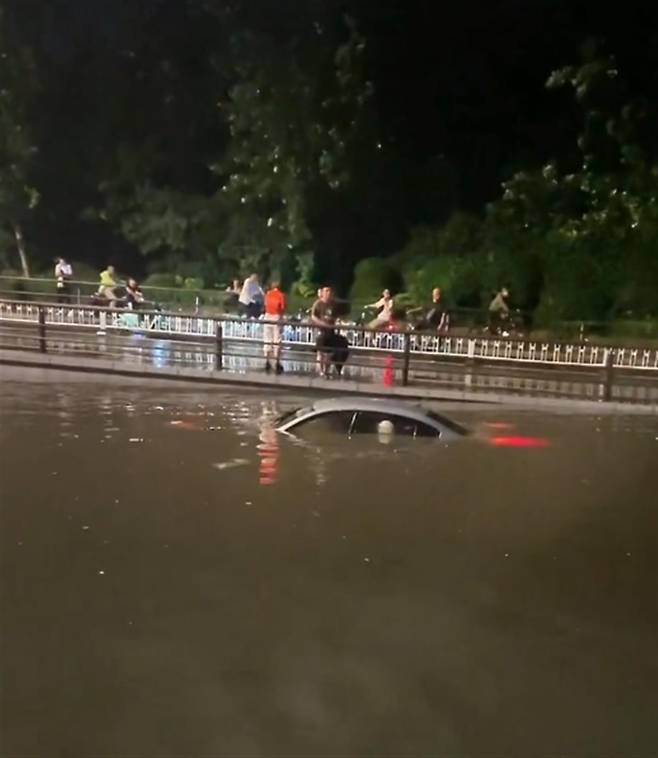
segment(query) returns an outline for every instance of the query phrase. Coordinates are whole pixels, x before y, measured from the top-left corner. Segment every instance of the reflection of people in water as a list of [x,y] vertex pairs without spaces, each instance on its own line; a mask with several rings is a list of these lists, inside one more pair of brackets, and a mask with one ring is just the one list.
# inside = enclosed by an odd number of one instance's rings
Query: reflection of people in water
[[269,418],[265,418],[262,423],[257,448],[259,459],[259,483],[264,486],[272,485],[277,481],[278,475],[279,449],[279,439],[276,431]]

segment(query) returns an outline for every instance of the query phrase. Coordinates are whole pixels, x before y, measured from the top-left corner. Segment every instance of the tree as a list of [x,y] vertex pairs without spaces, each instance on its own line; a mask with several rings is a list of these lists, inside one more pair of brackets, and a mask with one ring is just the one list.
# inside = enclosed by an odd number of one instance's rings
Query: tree
[[637,286],[638,280],[650,276],[654,297],[643,296],[637,304],[642,310],[656,312],[658,308],[655,249],[658,244],[658,166],[639,136],[646,132],[642,122],[651,118],[650,108],[640,99],[630,98],[613,56],[603,55],[594,43],[584,45],[582,63],[554,71],[546,82],[549,89],[572,88],[581,115],[582,127],[577,142],[579,162],[573,171],[560,170],[557,160],[551,161],[540,171],[518,173],[504,184],[504,196],[489,209],[489,221],[526,237],[530,254],[540,255],[543,274],[542,311],[554,318],[605,318],[628,302],[629,291],[649,291]]
[[28,49],[11,45],[4,14],[0,8],[0,221],[11,228],[20,259],[23,276],[30,277],[30,271],[24,233],[24,222],[39,200],[39,194],[31,181],[31,173],[38,150],[32,139],[28,123],[28,107],[36,89],[36,77],[33,59]]
[[233,37],[234,83],[222,105],[229,127],[231,139],[225,156],[212,167],[222,183],[221,192],[231,220],[227,238],[238,245],[242,229],[251,241],[256,238],[262,247],[273,252],[269,264],[271,269],[305,268],[323,230],[316,220],[321,216],[325,222],[334,203],[331,196],[348,192],[358,149],[361,161],[369,158],[361,143],[363,132],[368,129],[367,108],[373,86],[364,78],[361,66],[365,43],[352,19],[346,16],[335,25],[305,16],[309,26],[298,36],[291,36],[285,45],[263,31],[238,33]]

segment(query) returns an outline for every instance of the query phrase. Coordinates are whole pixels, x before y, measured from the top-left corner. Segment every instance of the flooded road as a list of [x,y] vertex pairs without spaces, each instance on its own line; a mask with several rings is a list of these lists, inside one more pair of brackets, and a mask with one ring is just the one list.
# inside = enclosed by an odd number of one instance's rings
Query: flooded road
[[[273,432],[272,418],[303,400],[284,394],[240,393],[77,377],[46,382],[17,374],[3,381],[0,399],[0,568],[0,755],[4,756],[536,756],[654,756],[658,742],[658,419],[531,414],[480,406],[449,407],[449,415],[476,432],[471,438],[448,445],[429,440],[346,439],[319,433],[300,442]],[[513,447],[487,440],[544,439],[547,446]]]

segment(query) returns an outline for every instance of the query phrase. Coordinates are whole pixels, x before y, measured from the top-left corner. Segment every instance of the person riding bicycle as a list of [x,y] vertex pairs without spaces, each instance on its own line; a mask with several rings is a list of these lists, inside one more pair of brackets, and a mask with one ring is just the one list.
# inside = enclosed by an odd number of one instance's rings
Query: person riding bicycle
[[133,278],[129,278],[125,288],[125,294],[120,300],[128,309],[138,309],[145,301],[143,293],[137,281]]
[[441,297],[441,289],[438,287],[434,287],[431,294],[431,302],[424,315],[415,325],[415,331],[433,331],[442,334],[446,334],[450,327],[450,315],[444,308]]
[[507,300],[509,297],[509,292],[506,287],[502,287],[496,294],[489,304],[489,331],[493,334],[500,334],[504,326],[508,323],[510,315],[510,309]]
[[366,308],[377,309],[377,317],[369,323],[368,327],[372,329],[379,329],[388,325],[392,319],[394,307],[394,300],[389,289],[384,289],[381,298],[377,301],[366,306]]
[[114,288],[119,286],[114,266],[108,265],[106,269],[100,273],[100,279],[98,289],[94,297],[103,303],[108,302],[113,306],[118,298]]

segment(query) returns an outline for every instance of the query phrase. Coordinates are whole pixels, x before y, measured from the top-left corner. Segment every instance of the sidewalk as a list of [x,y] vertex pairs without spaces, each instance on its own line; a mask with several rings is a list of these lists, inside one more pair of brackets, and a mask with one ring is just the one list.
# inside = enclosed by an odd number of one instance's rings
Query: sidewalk
[[207,368],[167,367],[134,363],[124,360],[34,353],[17,350],[0,349],[0,365],[56,369],[69,371],[99,373],[146,379],[153,378],[174,380],[212,385],[245,386],[336,394],[348,393],[416,400],[451,401],[513,405],[519,408],[550,410],[577,410],[581,412],[658,415],[658,401],[643,404],[614,401],[605,402],[594,399],[543,397],[511,392],[439,388],[417,385],[403,386],[348,379],[325,379],[311,374],[299,375],[289,373],[279,376],[270,376],[261,371],[249,370],[241,373]]

